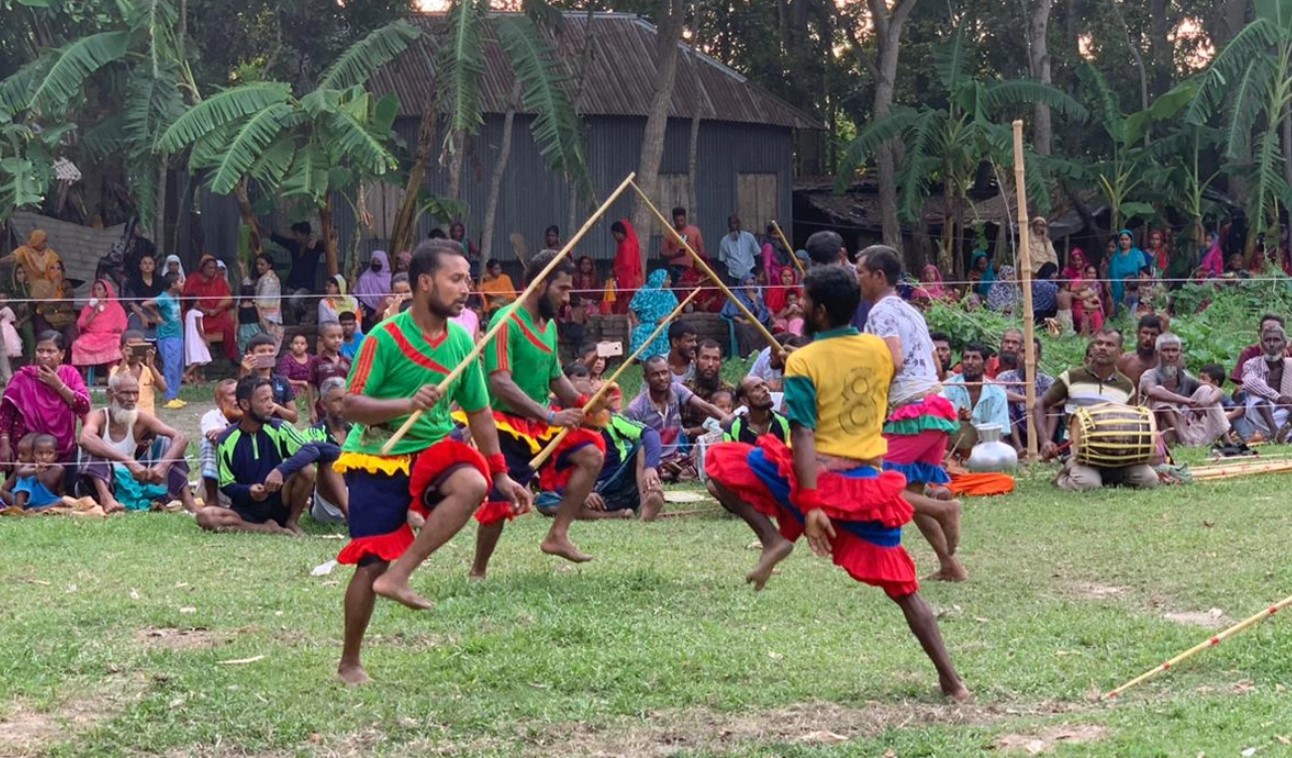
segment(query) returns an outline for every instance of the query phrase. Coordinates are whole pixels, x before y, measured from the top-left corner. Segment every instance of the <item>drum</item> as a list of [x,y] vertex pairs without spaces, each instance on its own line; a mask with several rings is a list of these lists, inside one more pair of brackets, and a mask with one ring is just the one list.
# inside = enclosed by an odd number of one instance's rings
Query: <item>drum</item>
[[1080,464],[1098,467],[1115,468],[1150,463],[1157,452],[1155,419],[1151,410],[1145,407],[1105,403],[1076,409],[1070,421],[1070,431],[1074,461]]

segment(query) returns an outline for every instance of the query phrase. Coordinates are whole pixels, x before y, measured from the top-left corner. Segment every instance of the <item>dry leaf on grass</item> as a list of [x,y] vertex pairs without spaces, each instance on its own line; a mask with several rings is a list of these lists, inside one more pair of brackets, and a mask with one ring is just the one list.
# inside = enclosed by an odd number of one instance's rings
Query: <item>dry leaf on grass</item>
[[266,655],[259,655],[247,658],[227,660],[218,662],[222,665],[243,665],[257,662],[265,659]]
[[338,564],[337,560],[330,560],[313,568],[310,575],[313,577],[319,577],[331,574]]
[[800,736],[797,740],[797,742],[827,744],[840,744],[848,741],[848,737],[836,733],[828,730],[819,730]]

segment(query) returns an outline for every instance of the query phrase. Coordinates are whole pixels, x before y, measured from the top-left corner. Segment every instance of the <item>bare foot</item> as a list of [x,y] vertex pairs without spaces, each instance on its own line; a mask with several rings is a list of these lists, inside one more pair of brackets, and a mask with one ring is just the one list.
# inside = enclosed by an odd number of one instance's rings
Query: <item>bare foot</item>
[[960,704],[969,703],[972,699],[972,694],[963,684],[958,678],[954,678],[948,679],[940,677],[940,687],[943,694],[949,702]]
[[416,531],[421,529],[425,524],[425,518],[422,514],[410,509],[407,516],[407,522],[412,529]]
[[761,591],[769,580],[776,565],[790,555],[794,548],[794,543],[780,537],[779,541],[768,547],[764,547],[759,560],[754,569],[746,575],[746,582],[753,584],[755,591]]
[[433,604],[411,589],[406,582],[398,583],[387,573],[377,578],[373,584],[373,591],[378,595],[398,602],[413,610],[428,610],[433,608]]
[[339,679],[346,684],[352,686],[356,686],[366,684],[372,681],[360,664],[348,664],[342,663],[338,668],[337,674]]
[[124,512],[125,510],[124,506],[114,498],[112,498],[105,501],[102,505],[103,511],[108,514],[119,512]]
[[549,534],[541,543],[540,548],[544,553],[564,558],[575,563],[589,562],[593,557],[583,553],[566,537],[556,538]]
[[285,531],[293,535],[293,536],[302,537],[306,536],[304,530],[295,522],[291,522],[284,526]]
[[948,564],[943,565],[939,570],[925,578],[930,581],[962,582],[968,580],[968,573],[960,563],[953,556]]
[[468,580],[472,582],[483,582],[486,578],[486,571],[478,571],[473,568],[469,573]]

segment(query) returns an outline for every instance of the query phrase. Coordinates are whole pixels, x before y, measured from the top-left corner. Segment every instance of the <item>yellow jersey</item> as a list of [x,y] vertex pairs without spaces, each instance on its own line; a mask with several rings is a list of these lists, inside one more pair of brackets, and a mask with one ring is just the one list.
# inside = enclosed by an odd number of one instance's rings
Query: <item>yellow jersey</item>
[[881,458],[887,453],[887,445],[881,431],[888,412],[888,391],[894,372],[891,355],[886,343],[877,336],[859,333],[855,328],[845,327],[817,334],[812,343],[791,353],[787,359],[784,377],[785,408],[791,422],[814,430],[817,452],[827,455],[862,460]]

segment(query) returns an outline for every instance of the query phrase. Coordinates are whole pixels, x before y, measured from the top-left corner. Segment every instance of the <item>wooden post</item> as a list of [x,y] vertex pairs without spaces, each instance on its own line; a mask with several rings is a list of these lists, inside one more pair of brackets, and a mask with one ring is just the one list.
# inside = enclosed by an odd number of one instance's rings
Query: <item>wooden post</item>
[[1023,120],[1014,120],[1013,133],[1014,168],[1018,209],[1020,260],[1019,272],[1022,280],[1025,382],[1028,434],[1027,451],[1029,461],[1037,461],[1039,446],[1038,433],[1033,412],[1036,406],[1036,359],[1034,341],[1034,327],[1029,218],[1026,191],[1023,139]]

